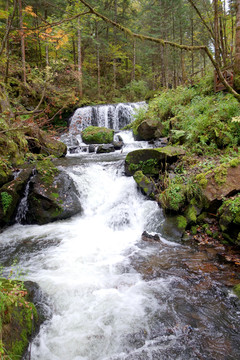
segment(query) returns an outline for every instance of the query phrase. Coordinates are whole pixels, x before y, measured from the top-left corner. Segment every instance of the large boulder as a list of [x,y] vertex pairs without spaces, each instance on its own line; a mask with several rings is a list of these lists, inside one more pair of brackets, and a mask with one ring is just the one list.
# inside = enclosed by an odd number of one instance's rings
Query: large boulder
[[82,139],[84,143],[89,144],[109,144],[113,142],[114,134],[114,130],[103,127],[90,126],[88,127],[82,131]]
[[224,197],[228,197],[234,195],[240,191],[240,164],[238,164],[238,159],[228,162],[214,169],[204,173],[198,174],[196,177],[197,180],[202,187],[203,194],[207,202],[209,211],[214,212],[221,206]]
[[15,179],[5,184],[1,187],[0,192],[0,228],[13,223],[14,221],[17,210],[20,200],[23,196],[27,183],[31,175],[33,170],[32,165],[26,169],[22,170]]
[[28,209],[25,222],[29,224],[38,224],[40,225],[59,220],[66,219],[82,211],[82,208],[79,199],[77,190],[71,177],[63,171],[56,171],[56,170],[46,178],[44,171],[35,175],[32,179],[30,185],[28,201]]
[[150,149],[146,149],[136,150],[128,154],[125,161],[125,174],[128,176],[132,176],[136,171],[141,170],[145,175],[152,176],[158,175],[160,170],[165,170],[167,164],[171,164],[175,162],[182,156],[185,154],[185,151],[180,147],[167,146],[163,148]]
[[145,120],[138,126],[137,130],[137,134],[144,140],[150,140],[158,138],[162,136],[163,129],[163,125],[158,121],[150,119],[146,120]]

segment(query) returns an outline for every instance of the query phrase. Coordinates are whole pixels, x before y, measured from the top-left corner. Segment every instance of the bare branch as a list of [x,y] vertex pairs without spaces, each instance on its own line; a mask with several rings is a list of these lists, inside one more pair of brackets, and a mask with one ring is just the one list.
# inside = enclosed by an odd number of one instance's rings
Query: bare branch
[[188,0],[189,2],[192,6],[198,15],[205,27],[206,27],[212,38],[213,39],[215,38],[213,30],[210,28],[206,21],[203,17],[199,10],[195,4],[193,0]]

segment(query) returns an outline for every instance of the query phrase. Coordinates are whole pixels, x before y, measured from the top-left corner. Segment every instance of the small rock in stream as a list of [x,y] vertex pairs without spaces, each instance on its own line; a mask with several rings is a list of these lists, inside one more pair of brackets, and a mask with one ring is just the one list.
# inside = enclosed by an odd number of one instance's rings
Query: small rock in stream
[[154,242],[160,242],[160,239],[158,235],[157,234],[153,235],[148,234],[145,230],[142,234],[142,237],[141,237],[143,241]]

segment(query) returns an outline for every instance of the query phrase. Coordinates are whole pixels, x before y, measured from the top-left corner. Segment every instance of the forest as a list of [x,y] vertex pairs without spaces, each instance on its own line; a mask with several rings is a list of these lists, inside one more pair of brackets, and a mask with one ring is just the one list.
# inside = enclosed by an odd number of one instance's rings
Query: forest
[[1,359],[63,360],[68,359],[100,360],[201,359],[235,360],[239,355],[240,271],[240,156],[240,0],[0,0],[0,353]]

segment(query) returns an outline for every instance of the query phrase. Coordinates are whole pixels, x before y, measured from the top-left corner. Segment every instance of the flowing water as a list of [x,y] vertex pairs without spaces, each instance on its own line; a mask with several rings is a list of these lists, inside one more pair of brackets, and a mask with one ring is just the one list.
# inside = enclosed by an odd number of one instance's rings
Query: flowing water
[[[84,213],[67,220],[41,226],[16,224],[3,232],[0,240],[1,262],[7,267],[15,257],[18,261],[18,266],[26,273],[25,278],[39,284],[43,292],[47,294],[52,314],[41,327],[39,333],[31,344],[31,360],[162,360],[171,359],[188,360],[192,359],[221,360],[240,359],[240,340],[239,336],[240,324],[240,303],[227,289],[222,279],[226,276],[231,276],[231,270],[215,262],[215,255],[177,242],[163,236],[165,221],[161,210],[155,201],[146,200],[138,191],[133,178],[125,177],[123,171],[125,151],[112,154],[82,154],[62,160],[61,166],[74,180],[78,188]],[[158,233],[161,241],[153,242],[143,241],[141,236],[144,230],[150,233]],[[131,144],[129,133],[124,133],[128,149],[136,148],[137,144]],[[219,272],[226,275],[216,278]]]

